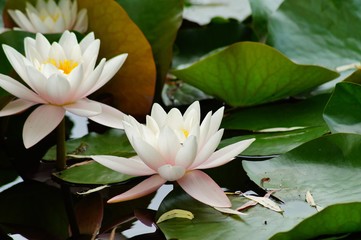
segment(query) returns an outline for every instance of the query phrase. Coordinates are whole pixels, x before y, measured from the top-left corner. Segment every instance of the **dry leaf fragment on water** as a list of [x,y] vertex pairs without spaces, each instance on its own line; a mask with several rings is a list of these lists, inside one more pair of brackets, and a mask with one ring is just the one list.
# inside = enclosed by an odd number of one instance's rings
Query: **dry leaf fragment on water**
[[99,191],[104,189],[110,186],[108,185],[104,185],[94,188],[87,190],[89,191],[81,192],[77,192],[77,194],[81,195],[85,195]]
[[214,207],[217,211],[228,214],[237,215],[248,215],[244,213],[238,211],[238,209],[235,210],[233,209],[228,208]]
[[307,190],[306,195],[306,201],[310,206],[315,207],[316,207],[316,204],[312,195],[309,190],[308,192]]
[[279,206],[278,204],[277,204],[273,201],[267,197],[261,197],[249,195],[245,195],[243,196],[258,203],[265,207],[277,212],[283,212],[283,211]]
[[315,207],[318,212],[322,210],[324,208],[319,206],[315,203],[315,202],[313,197],[310,191],[308,190],[306,193],[306,201],[311,207]]
[[166,212],[160,216],[157,222],[158,223],[174,218],[185,218],[191,220],[195,217],[194,216],[192,212],[186,210],[178,209],[174,209],[167,212]]

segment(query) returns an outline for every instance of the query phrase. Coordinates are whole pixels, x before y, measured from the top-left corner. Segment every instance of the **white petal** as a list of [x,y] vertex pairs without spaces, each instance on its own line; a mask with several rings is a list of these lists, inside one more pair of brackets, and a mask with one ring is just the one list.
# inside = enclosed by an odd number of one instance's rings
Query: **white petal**
[[188,137],[181,148],[178,152],[175,159],[175,164],[179,166],[182,166],[187,169],[190,167],[195,159],[197,152],[197,140],[195,136],[192,136]]
[[159,175],[164,179],[168,181],[175,181],[183,177],[185,173],[186,169],[184,167],[180,166],[173,166],[169,164],[168,164],[161,166],[158,170]]
[[57,127],[64,117],[65,111],[63,108],[50,105],[41,105],[32,112],[29,116],[25,122],[23,130],[23,139],[25,147],[27,148],[31,147],[37,143],[41,140]]
[[100,76],[104,68],[105,64],[105,59],[102,59],[96,68],[91,73],[82,83],[82,84],[79,90],[78,97],[82,98],[87,96],[94,92],[91,90],[93,89],[99,79]]
[[0,117],[7,116],[19,113],[29,108],[30,107],[35,105],[37,103],[27,101],[22,99],[17,99],[13,101],[12,101],[6,105],[3,109],[0,110]]
[[35,93],[27,88],[19,82],[16,80],[12,79],[12,78],[2,74],[0,74],[0,87],[2,88],[11,94],[21,99],[23,99],[37,103],[44,103],[46,102]]
[[79,44],[81,48],[82,52],[86,52],[85,51],[89,46],[95,39],[95,37],[94,32],[91,32],[89,33],[83,38]]
[[74,26],[73,29],[74,30],[79,32],[82,33],[86,32],[88,28],[88,21],[87,10],[85,9],[83,9],[78,12],[76,21]]
[[229,162],[234,159],[234,157],[241,153],[243,151],[251,145],[255,140],[254,138],[250,139],[249,139],[238,142],[227,146],[223,148],[212,154],[212,156],[206,161],[197,167],[199,169],[204,169],[217,167],[225,164]]
[[137,153],[138,155],[143,161],[147,166],[156,171],[158,171],[158,168],[167,163],[161,154],[153,147],[142,139],[141,138],[133,137],[132,141],[132,145],[134,149]]
[[108,168],[121,173],[130,175],[135,176],[143,176],[155,174],[156,172],[150,168],[146,165],[140,159],[134,158],[127,158],[112,156],[99,155],[95,155],[90,157],[92,158],[92,159]]
[[64,105],[63,107],[68,111],[74,114],[79,116],[90,117],[95,116],[102,113],[102,107],[100,103],[98,102],[87,99],[81,99],[71,104]]
[[157,103],[156,103],[152,105],[151,116],[157,123],[159,127],[162,127],[164,125],[167,115],[167,114],[161,106]]
[[10,15],[16,23],[20,28],[26,31],[32,32],[36,32],[36,30],[33,25],[26,16],[22,12],[18,10],[12,11],[8,10],[10,11],[8,11]]
[[54,74],[49,78],[47,79],[46,86],[46,93],[42,92],[42,96],[45,95],[47,99],[49,99],[50,103],[58,105],[62,105],[68,102],[69,101],[69,97],[68,95],[70,91],[71,87],[67,79],[61,74]]
[[98,123],[112,128],[123,129],[123,125],[122,121],[125,115],[125,114],[118,110],[114,108],[104,104],[100,103],[102,108],[102,112],[96,116],[90,117],[88,118]]
[[208,138],[216,132],[219,128],[223,118],[224,111],[224,107],[222,107],[219,109],[212,115],[211,124],[209,128],[208,134],[207,137]]
[[171,164],[175,164],[175,160],[177,153],[181,147],[181,143],[180,143],[178,138],[175,134],[170,128],[166,126],[165,128],[161,129],[158,140],[159,141],[158,143],[159,149],[166,162]]
[[16,50],[13,48],[7,45],[5,45],[3,44],[2,46],[6,56],[12,66],[17,73],[29,86],[30,87],[32,87],[32,83],[29,81],[25,70],[25,66],[28,65],[32,65],[27,59]]
[[223,129],[221,129],[209,139],[198,153],[196,158],[194,162],[191,167],[192,168],[196,168],[201,164],[209,159],[209,158],[214,152],[218,146],[222,137],[223,133]]
[[35,41],[37,51],[39,52],[42,57],[43,62],[44,61],[48,59],[48,55],[51,47],[51,45],[47,39],[46,38],[46,37],[39,33],[37,33],[36,36],[36,43]]
[[94,92],[100,88],[108,82],[118,71],[121,67],[125,61],[128,55],[129,54],[121,54],[107,61],[106,62],[102,73],[98,81],[94,87],[90,90],[90,92]]

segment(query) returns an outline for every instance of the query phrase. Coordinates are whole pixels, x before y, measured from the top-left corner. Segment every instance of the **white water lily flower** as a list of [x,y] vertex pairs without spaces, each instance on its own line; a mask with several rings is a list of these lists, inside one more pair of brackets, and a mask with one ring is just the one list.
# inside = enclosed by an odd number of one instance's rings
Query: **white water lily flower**
[[151,116],[147,116],[146,125],[140,124],[133,117],[127,116],[123,123],[126,134],[131,144],[138,155],[131,158],[127,158],[112,156],[90,156],[97,162],[109,168],[122,173],[137,176],[142,176],[151,175],[151,176],[131,189],[109,200],[110,203],[129,200],[143,196],[155,191],[162,185],[168,181],[175,181],[192,197],[208,205],[215,207],[231,207],[231,202],[222,190],[209,176],[199,169],[213,168],[227,163],[233,159],[250,145],[256,139],[251,139],[238,142],[223,148],[215,152],[223,134],[223,129],[218,130],[223,116],[223,107],[213,114],[209,112],[200,125],[200,107],[198,102],[194,102],[186,111],[183,116],[178,109],[174,108],[167,114],[158,104],[154,104],[151,112]]
[[37,33],[61,33],[67,30],[74,30],[83,33],[87,31],[88,25],[87,9],[81,9],[78,13],[77,1],[65,0],[60,0],[58,4],[53,0],[38,0],[36,6],[34,6],[28,2],[26,2],[26,13],[24,13],[19,10],[8,10],[8,12],[11,17],[19,27],[20,30]]
[[101,103],[88,99],[87,96],[94,92],[108,82],[122,66],[128,54],[121,54],[107,61],[103,58],[96,67],[96,63],[100,46],[100,40],[94,38],[94,33],[89,33],[79,44],[74,33],[65,30],[58,42],[50,43],[42,34],[38,33],[35,39],[29,37],[24,39],[25,57],[13,48],[7,45],[3,45],[4,52],[14,69],[26,85],[8,76],[0,74],[0,87],[18,98],[5,106],[0,112],[0,117],[19,113],[35,105],[41,104],[30,115],[25,122],[23,130],[23,140],[26,148],[31,147],[55,129],[62,120],[66,111],[85,117],[104,125],[115,128],[123,128],[122,119],[125,115],[116,109]]

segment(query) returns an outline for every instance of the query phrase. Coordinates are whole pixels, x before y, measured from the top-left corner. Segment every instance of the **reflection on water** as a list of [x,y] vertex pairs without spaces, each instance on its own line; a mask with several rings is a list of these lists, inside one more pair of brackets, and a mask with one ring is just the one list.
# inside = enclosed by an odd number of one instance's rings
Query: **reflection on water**
[[[131,228],[127,230],[122,232],[123,235],[129,238],[135,236],[142,234],[155,232],[154,231],[156,230],[155,226],[149,227],[145,225],[139,221],[136,221]],[[169,192],[173,190],[173,185],[163,185],[157,192],[155,196],[148,207],[148,209],[157,210],[159,207],[162,201],[166,196]]]

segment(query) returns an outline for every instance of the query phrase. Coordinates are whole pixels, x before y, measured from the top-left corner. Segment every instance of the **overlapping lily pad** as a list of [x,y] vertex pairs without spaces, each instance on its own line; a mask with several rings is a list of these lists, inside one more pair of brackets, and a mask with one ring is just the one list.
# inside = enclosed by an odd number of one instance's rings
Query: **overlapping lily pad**
[[160,94],[167,73],[171,65],[174,41],[182,21],[183,4],[183,0],[158,0],[154,1],[142,0],[117,0],[118,3],[124,8],[131,18],[143,32],[145,36],[151,44],[154,57],[156,62],[157,72],[157,77],[156,96]]
[[172,71],[172,73],[189,84],[193,85],[208,94],[220,98],[230,105],[235,106],[250,106],[278,100],[304,92],[333,79],[337,77],[339,73],[317,66],[299,65],[292,62],[276,50],[263,44],[251,42],[241,42],[232,45],[224,49],[210,55],[186,68]]
[[324,118],[332,132],[341,132],[356,133],[361,134],[361,85],[349,82],[344,82],[336,85],[336,87],[325,109]]
[[[257,140],[248,148],[241,155],[250,155],[254,156],[271,155],[284,153],[306,142],[319,137],[330,132],[322,116],[323,110],[330,96],[326,94],[320,95],[306,99],[291,100],[236,110],[226,114],[222,122],[222,126],[226,129],[225,139],[221,142],[220,147],[245,139],[255,137]],[[238,135],[229,138],[228,135],[232,136],[233,133]]]
[[358,0],[341,1],[335,0],[321,0],[317,1],[309,0],[302,1],[292,0],[286,0],[280,7],[269,19],[269,43],[295,61],[306,64],[317,64],[333,68],[351,63],[360,62],[361,56],[360,50],[361,46],[360,40],[361,34],[358,27],[361,23],[361,18],[360,14],[361,6]]
[[[123,130],[110,130],[104,134],[91,133],[81,138],[68,141],[66,144],[68,154],[89,156],[90,155],[110,155],[128,157],[136,155],[127,138]],[[87,184],[95,185],[100,184],[108,184],[122,182],[132,178],[132,176],[119,173],[109,169],[93,161],[80,164],[63,171],[54,175],[64,181],[72,183]],[[56,157],[56,148],[54,147],[47,152],[47,153],[44,157],[45,160],[54,160]]]

